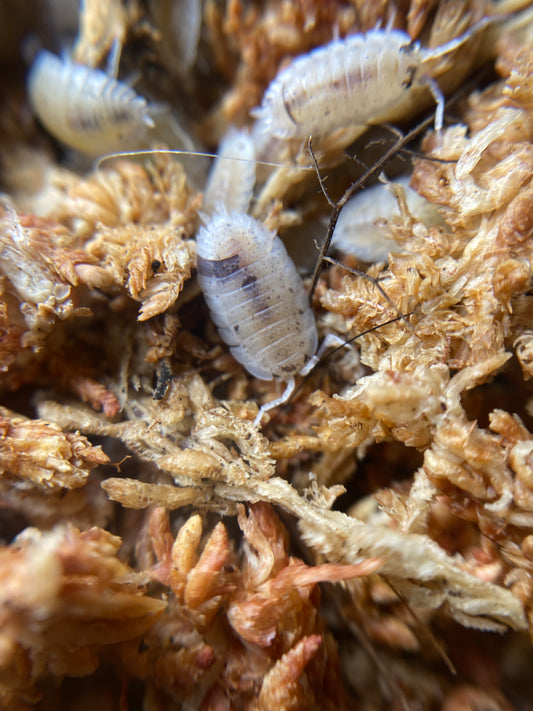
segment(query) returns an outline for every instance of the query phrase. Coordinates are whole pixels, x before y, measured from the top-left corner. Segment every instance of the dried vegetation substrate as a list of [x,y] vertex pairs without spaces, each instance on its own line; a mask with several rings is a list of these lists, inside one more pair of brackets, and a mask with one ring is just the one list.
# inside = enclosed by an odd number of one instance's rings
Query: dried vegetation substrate
[[[66,169],[31,119],[20,86],[5,87],[0,108],[3,197],[0,260],[0,385],[2,392],[0,454],[3,531],[7,543],[0,551],[0,700],[5,709],[73,708],[89,687],[65,679],[95,675],[89,697],[103,708],[139,708],[139,689],[143,708],[256,709],[528,709],[533,661],[533,445],[529,378],[533,375],[531,275],[533,253],[533,29],[527,18],[518,32],[502,35],[482,51],[495,56],[498,77],[453,109],[458,117],[438,138],[429,131],[421,149],[436,160],[416,159],[410,185],[439,207],[445,224],[428,228],[412,218],[403,202],[401,217],[388,221],[386,234],[407,250],[372,268],[396,308],[413,315],[360,338],[360,363],[352,352],[318,368],[290,404],[272,414],[260,432],[251,423],[260,403],[272,398],[278,385],[253,380],[229,355],[208,320],[194,277],[196,231],[201,198],[178,161],[162,155],[140,164],[124,160],[84,173]],[[335,26],[342,34],[368,29],[392,11],[393,3],[271,3],[246,5],[234,1],[205,3],[199,69],[190,71],[185,88],[193,104],[209,65],[212,97],[201,121],[190,115],[198,137],[214,145],[230,122],[244,123],[283,59],[328,41]],[[334,268],[324,274],[314,299],[320,331],[352,336],[397,315],[371,284]],[[286,162],[259,188],[253,211],[278,229],[302,222],[322,209],[314,175],[290,167],[307,159],[303,146],[287,145],[278,147]],[[76,57],[97,65],[117,39],[141,42],[154,53],[165,36],[145,22],[138,4],[86,2]],[[397,9],[395,22],[416,37],[430,25],[432,42],[442,43],[468,18],[480,18],[490,4],[414,1]],[[337,162],[340,148],[353,136],[340,133],[315,145],[323,170]],[[464,48],[462,67],[470,71],[476,52]],[[174,87],[163,68],[161,86]]]

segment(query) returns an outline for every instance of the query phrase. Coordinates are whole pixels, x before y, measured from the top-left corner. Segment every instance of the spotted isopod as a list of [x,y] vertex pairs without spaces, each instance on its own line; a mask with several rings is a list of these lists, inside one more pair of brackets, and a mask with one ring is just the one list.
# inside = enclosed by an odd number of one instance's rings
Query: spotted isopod
[[67,146],[92,156],[110,153],[130,145],[132,141],[142,137],[147,129],[155,126],[145,99],[137,94],[131,87],[100,70],[76,63],[66,56],[62,58],[42,49],[35,58],[28,77],[28,91],[31,105],[38,119],[51,134]]
[[378,120],[405,99],[414,86],[428,86],[437,103],[435,127],[439,131],[443,122],[444,98],[431,74],[431,62],[455,50],[495,18],[485,18],[458,37],[434,49],[425,49],[403,31],[379,29],[333,41],[295,59],[275,77],[265,92],[261,106],[252,112],[265,132],[279,138],[306,138],[310,136],[323,135],[340,128],[364,125],[373,120]]
[[303,283],[280,238],[246,213],[224,212],[216,215],[197,234],[197,245],[199,281],[214,322],[234,357],[254,376],[263,380],[278,379],[286,383],[286,390],[280,398],[263,405],[255,421],[258,426],[264,412],[286,401],[294,389],[295,377],[316,353],[318,339],[315,321]]

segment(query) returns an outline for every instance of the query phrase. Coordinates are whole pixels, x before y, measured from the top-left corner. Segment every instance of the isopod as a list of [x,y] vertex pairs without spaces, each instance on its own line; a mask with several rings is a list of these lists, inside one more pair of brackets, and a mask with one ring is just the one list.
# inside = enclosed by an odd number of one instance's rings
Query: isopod
[[263,405],[254,423],[259,424],[264,412],[287,401],[294,388],[295,376],[316,353],[318,339],[315,321],[303,283],[280,238],[246,213],[220,212],[198,231],[197,244],[199,282],[214,322],[233,355],[251,375],[264,380],[278,379],[287,385],[282,397]]
[[203,9],[203,0],[151,0],[149,7],[157,29],[161,36],[159,50],[162,60],[169,69],[184,77],[195,62],[200,38]]
[[[391,192],[388,184],[379,183],[354,195],[341,210],[333,234],[331,244],[334,248],[368,262],[387,261],[389,252],[403,251],[401,246],[384,235],[379,223],[401,214],[397,201]],[[409,187],[409,176],[403,176],[393,181],[403,187],[408,209],[413,217],[428,227],[438,224],[442,221],[436,206]]]
[[444,98],[437,84],[431,76],[430,63],[455,50],[495,18],[485,18],[458,37],[434,49],[425,49],[403,31],[379,29],[333,41],[295,59],[275,77],[265,92],[261,106],[252,112],[265,132],[281,139],[324,135],[339,128],[364,125],[373,120],[377,121],[404,100],[414,86],[428,86],[437,103],[435,128],[440,131],[443,122]]
[[147,129],[154,126],[146,99],[136,93],[131,87],[100,70],[79,64],[66,57],[61,58],[45,50],[41,50],[35,58],[28,77],[28,91],[31,105],[38,119],[51,134],[66,145],[88,155],[96,156],[126,148],[135,140],[142,138]]
[[223,207],[229,212],[247,212],[253,193],[256,177],[255,147],[252,137],[247,129],[238,129],[232,126],[224,136],[219,146],[219,154],[210,172],[204,192],[203,208],[204,212],[210,215],[214,214],[219,208]]

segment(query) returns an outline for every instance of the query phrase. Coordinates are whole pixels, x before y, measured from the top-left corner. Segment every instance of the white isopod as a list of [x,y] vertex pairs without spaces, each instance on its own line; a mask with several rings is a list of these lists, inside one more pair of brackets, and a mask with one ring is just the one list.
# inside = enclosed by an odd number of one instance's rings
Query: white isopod
[[76,63],[67,57],[61,58],[42,49],[36,57],[28,75],[28,91],[31,105],[39,120],[52,135],[68,146],[91,156],[96,156],[126,148],[135,140],[142,138],[147,129],[155,126],[144,97],[138,96],[131,87],[100,70]]
[[[402,247],[384,235],[380,223],[400,215],[400,209],[396,199],[389,189],[389,184],[379,183],[354,195],[341,210],[332,237],[331,246],[345,253],[367,262],[387,261],[389,252],[403,252]],[[427,227],[442,223],[442,219],[436,206],[409,187],[409,176],[403,176],[393,181],[403,187],[408,208],[412,216]]]
[[151,0],[149,7],[154,20],[157,30],[161,37],[159,44],[159,52],[164,63],[171,71],[183,76],[190,70],[196,59],[201,30],[203,11],[203,0]]
[[305,368],[316,352],[318,339],[315,321],[303,283],[280,238],[246,213],[224,212],[216,215],[197,235],[198,270],[200,285],[214,321],[233,355],[253,376],[265,380],[276,378],[287,384],[282,397],[263,405],[254,423],[258,425],[264,412],[287,401],[294,388],[294,376]]
[[437,102],[435,126],[438,131],[443,123],[444,99],[437,84],[431,77],[430,63],[451,52],[494,19],[486,17],[460,36],[434,49],[425,49],[402,31],[377,29],[364,34],[357,34],[329,43],[293,60],[271,83],[265,92],[261,106],[252,112],[265,132],[279,138],[307,138],[311,136],[323,135],[340,128],[365,125],[372,120],[377,120],[402,102],[414,86],[427,85]]
[[238,129],[232,126],[225,134],[219,146],[219,154],[211,169],[204,192],[203,210],[207,215],[212,215],[223,206],[228,212],[247,212],[252,198],[256,177],[255,145],[250,132],[246,129]]

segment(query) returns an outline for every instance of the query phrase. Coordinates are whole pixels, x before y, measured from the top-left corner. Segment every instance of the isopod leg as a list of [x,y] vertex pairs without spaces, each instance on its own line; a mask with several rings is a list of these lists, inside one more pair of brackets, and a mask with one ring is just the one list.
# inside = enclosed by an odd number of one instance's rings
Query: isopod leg
[[445,98],[437,82],[432,78],[428,76],[424,76],[421,81],[425,85],[427,86],[436,102],[436,106],[434,126],[436,132],[441,132],[443,125],[444,110],[445,102]]
[[306,376],[311,372],[321,359],[326,351],[333,347],[339,348],[348,345],[344,340],[335,334],[330,333],[324,338],[315,355],[312,356],[298,373],[302,376]]
[[286,383],[286,389],[280,397],[262,405],[254,421],[254,426],[259,427],[264,413],[287,402],[295,389],[295,380],[292,376]]
[[108,57],[106,71],[107,75],[116,79],[118,78],[118,74],[120,61],[122,50],[122,44],[121,40],[117,37],[113,42]]

